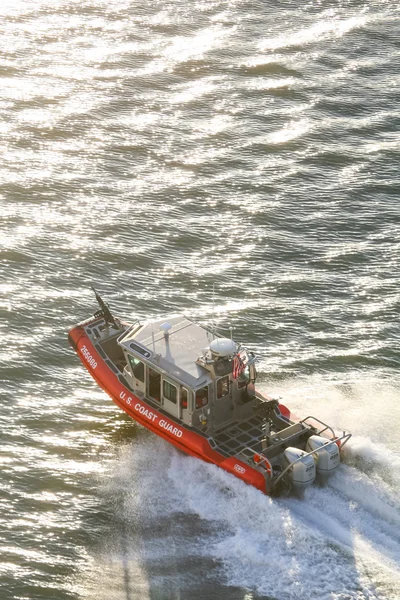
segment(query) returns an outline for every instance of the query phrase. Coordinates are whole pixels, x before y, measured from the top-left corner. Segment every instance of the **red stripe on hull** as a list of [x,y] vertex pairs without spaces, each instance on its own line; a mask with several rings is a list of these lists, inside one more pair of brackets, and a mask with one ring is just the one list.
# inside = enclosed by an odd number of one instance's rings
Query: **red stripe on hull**
[[110,396],[113,401],[133,419],[143,426],[161,437],[182,451],[192,456],[216,465],[263,492],[266,493],[266,482],[262,474],[245,463],[233,457],[226,458],[218,452],[213,449],[205,438],[193,431],[187,429],[182,423],[178,424],[173,421],[136,396],[121,383],[115,373],[109,368],[87,336],[83,327],[78,325],[69,332],[69,339],[83,364],[101,388]]

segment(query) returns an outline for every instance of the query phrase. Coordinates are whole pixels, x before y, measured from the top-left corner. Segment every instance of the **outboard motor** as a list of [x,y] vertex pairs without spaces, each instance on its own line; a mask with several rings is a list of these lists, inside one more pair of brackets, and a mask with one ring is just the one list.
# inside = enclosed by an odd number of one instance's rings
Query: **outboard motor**
[[307,452],[318,450],[314,455],[316,459],[316,469],[318,478],[324,482],[331,475],[336,471],[340,464],[340,456],[339,449],[336,443],[329,443],[330,440],[317,435],[313,435],[308,439],[306,448]]
[[306,452],[294,447],[289,447],[284,452],[284,457],[285,467],[292,463],[296,463],[288,470],[288,475],[295,492],[301,495],[305,488],[306,488],[313,484],[316,476],[315,462],[312,455],[308,457]]

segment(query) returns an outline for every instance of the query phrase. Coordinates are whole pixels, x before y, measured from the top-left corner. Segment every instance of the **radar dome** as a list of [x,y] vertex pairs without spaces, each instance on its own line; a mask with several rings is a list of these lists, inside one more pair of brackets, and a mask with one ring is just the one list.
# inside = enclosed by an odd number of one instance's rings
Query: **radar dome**
[[211,353],[219,358],[224,358],[232,355],[236,353],[236,343],[232,340],[228,338],[217,338],[211,342],[210,347]]

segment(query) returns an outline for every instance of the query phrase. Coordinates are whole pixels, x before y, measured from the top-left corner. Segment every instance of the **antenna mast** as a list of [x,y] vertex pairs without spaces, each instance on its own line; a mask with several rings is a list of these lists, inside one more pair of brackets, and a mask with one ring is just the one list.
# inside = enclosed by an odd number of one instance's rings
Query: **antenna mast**
[[216,327],[215,320],[215,284],[213,281],[213,287],[212,306],[212,332],[214,339],[215,337],[215,331]]

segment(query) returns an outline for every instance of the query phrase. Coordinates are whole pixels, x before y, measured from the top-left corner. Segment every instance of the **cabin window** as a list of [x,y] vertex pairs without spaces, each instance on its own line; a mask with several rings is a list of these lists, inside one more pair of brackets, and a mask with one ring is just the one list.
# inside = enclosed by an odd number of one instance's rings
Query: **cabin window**
[[222,378],[217,381],[217,399],[221,399],[229,394],[229,376],[227,376]]
[[240,375],[238,378],[237,383],[239,389],[240,389],[247,386],[249,382],[250,378],[250,372],[249,365],[247,365],[244,370]]
[[149,396],[158,402],[160,402],[161,384],[161,374],[153,369],[148,368],[148,392]]
[[206,386],[196,391],[196,399],[195,404],[197,409],[206,406],[208,403],[208,386]]
[[177,387],[167,381],[163,380],[163,394],[164,398],[175,404],[177,403]]
[[256,369],[253,363],[252,365],[247,365],[244,371],[242,372],[237,381],[238,389],[241,389],[247,386],[250,382],[255,383],[257,375]]
[[187,389],[182,387],[181,390],[181,403],[182,409],[188,409],[188,391]]
[[144,382],[144,363],[138,359],[130,355],[128,355],[128,357],[132,371],[134,377],[138,380],[142,382]]

